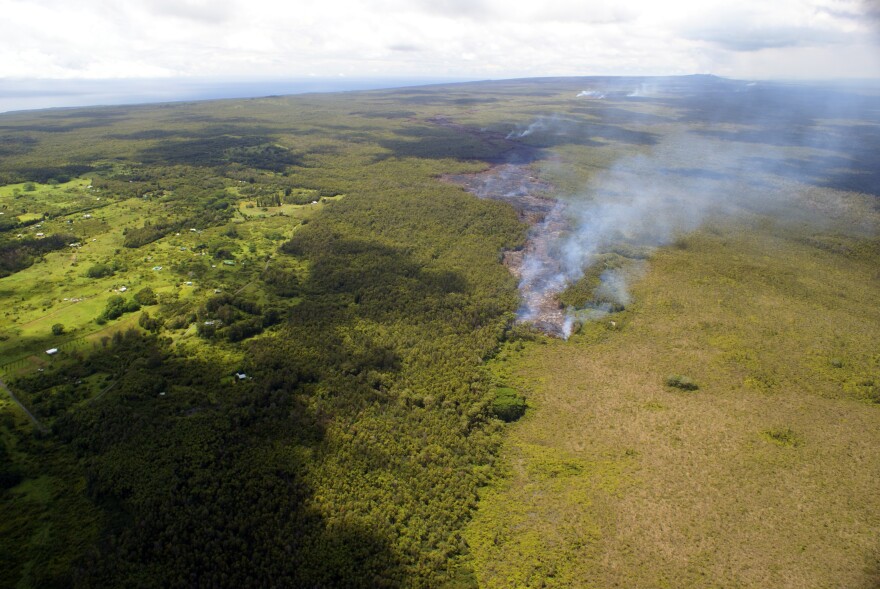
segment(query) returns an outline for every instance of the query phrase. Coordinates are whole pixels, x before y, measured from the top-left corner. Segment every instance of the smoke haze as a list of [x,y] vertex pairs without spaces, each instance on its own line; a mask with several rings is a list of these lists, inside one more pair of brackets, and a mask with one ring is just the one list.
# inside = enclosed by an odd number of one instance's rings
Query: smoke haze
[[[871,192],[880,191],[875,172],[863,167],[875,158],[866,154],[878,136],[875,122],[869,134],[855,135],[842,120],[858,119],[867,113],[851,108],[864,103],[844,100],[810,103],[809,108],[817,109],[818,115],[802,119],[809,97],[794,91],[791,113],[781,103],[776,110],[753,109],[748,94],[755,85],[742,84],[732,91],[746,98],[736,112],[718,111],[715,119],[661,137],[653,146],[617,160],[611,167],[593,176],[579,193],[558,201],[546,217],[532,227],[520,270],[521,304],[519,319],[535,322],[544,330],[567,338],[577,320],[590,320],[630,304],[629,282],[643,270],[641,260],[654,249],[700,227],[708,218],[718,216],[771,215],[781,219],[798,218],[822,224],[822,214],[834,208],[834,189],[822,195],[823,205],[813,211],[803,203],[803,191],[811,186]],[[559,294],[582,278],[586,270],[612,252],[632,263],[603,271],[594,290],[594,302],[581,309],[561,309]],[[542,116],[525,126],[517,126],[508,138],[521,139],[540,132],[544,138],[575,137],[583,133],[584,122],[561,116]],[[639,87],[635,92],[653,93],[656,89]],[[708,119],[713,114],[707,109],[701,114]]]
[[576,324],[621,310],[631,303],[629,285],[644,272],[651,252],[698,228],[710,219],[770,218],[823,231],[830,219],[862,234],[876,232],[880,191],[880,85],[843,83],[818,85],[740,81],[702,75],[664,78],[584,78],[582,88],[560,98],[560,111],[505,126],[509,159],[482,173],[449,178],[482,198],[501,200],[513,206],[530,227],[523,250],[505,253],[504,263],[519,280],[521,303],[517,318],[547,333],[567,338]]

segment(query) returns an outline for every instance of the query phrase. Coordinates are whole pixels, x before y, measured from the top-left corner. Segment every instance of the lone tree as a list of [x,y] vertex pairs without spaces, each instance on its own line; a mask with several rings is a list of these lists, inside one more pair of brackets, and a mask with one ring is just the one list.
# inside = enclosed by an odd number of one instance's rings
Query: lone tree
[[151,287],[147,286],[137,292],[134,296],[134,300],[139,304],[144,306],[155,305],[158,301],[157,297],[155,293]]
[[51,328],[52,334],[57,336],[63,334],[65,329],[63,324],[59,323],[55,323]]
[[110,265],[102,263],[97,263],[99,264],[95,264],[88,269],[86,273],[87,277],[92,278],[101,278],[113,275],[114,271]]

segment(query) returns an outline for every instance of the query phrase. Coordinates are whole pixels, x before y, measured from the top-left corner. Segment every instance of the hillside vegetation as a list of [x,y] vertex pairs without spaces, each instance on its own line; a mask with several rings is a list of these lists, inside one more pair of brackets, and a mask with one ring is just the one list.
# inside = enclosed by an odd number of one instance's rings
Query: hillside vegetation
[[[733,81],[693,76],[651,81],[664,89],[652,97],[630,96],[645,80],[577,78],[467,84],[388,91],[0,114],[0,377],[11,391],[0,400],[0,587],[345,587],[866,586],[876,583],[878,546],[877,443],[880,379],[877,214],[877,97],[868,93],[769,85],[746,93]],[[575,216],[599,202],[589,186],[615,173],[642,181],[602,198],[622,198],[659,184],[706,195],[675,214],[695,220],[667,239],[652,241],[621,225],[560,298],[577,320],[569,341],[549,337],[516,321],[521,298],[505,262],[534,236],[533,220],[500,200],[480,199],[448,181],[508,162],[522,166]],[[631,303],[602,306],[598,291],[610,270],[630,271]],[[603,100],[576,98],[590,86],[605,89]]]

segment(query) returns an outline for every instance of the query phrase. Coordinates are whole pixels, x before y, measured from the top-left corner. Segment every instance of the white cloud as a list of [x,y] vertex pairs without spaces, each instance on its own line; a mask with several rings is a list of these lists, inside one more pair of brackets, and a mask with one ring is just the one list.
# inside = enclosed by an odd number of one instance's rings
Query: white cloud
[[[163,76],[293,76],[346,74],[351,76],[486,77],[617,74],[715,73],[746,78],[772,77],[791,72],[810,77],[848,75],[864,77],[880,77],[880,67],[869,54],[880,55],[878,0],[742,0],[733,6],[728,0],[625,0],[549,0],[544,3],[520,0],[328,0],[317,2],[278,3],[271,0],[81,0],[75,3],[61,0],[0,0],[0,77],[47,78],[117,78]],[[849,60],[844,68],[835,65],[841,58]]]
[[148,0],[145,4],[148,10],[160,18],[167,16],[180,18],[201,23],[221,23],[228,20],[232,17],[232,3],[227,0]]
[[[818,1],[812,4],[800,1],[776,0],[776,2],[753,6],[739,4],[714,8],[690,14],[679,29],[684,38],[707,42],[732,51],[756,51],[769,48],[822,46],[832,44],[846,44],[868,30],[860,25],[857,20],[834,13],[826,2]],[[850,11],[856,6],[850,3]]]

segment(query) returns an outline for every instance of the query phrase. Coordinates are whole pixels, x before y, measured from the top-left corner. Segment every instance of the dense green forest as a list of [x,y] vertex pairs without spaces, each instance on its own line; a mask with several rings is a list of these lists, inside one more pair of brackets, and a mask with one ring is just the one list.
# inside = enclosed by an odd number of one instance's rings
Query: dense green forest
[[[548,337],[514,320],[520,305],[516,279],[501,262],[526,244],[530,221],[502,200],[480,199],[446,178],[482,172],[499,163],[519,161],[570,202],[590,179],[625,155],[639,154],[685,128],[715,142],[772,143],[781,151],[797,148],[785,129],[816,115],[779,88],[761,95],[768,114],[760,127],[734,126],[754,105],[732,93],[724,80],[698,77],[665,80],[667,91],[654,99],[627,99],[636,79],[548,79],[338,94],[122,107],[61,109],[0,115],[0,298],[4,303],[0,340],[2,380],[16,397],[0,404],[1,587],[477,587],[488,548],[464,535],[487,485],[509,475],[501,450],[507,429],[530,408],[527,389],[506,365],[518,352],[545,347]],[[772,167],[775,177],[843,193],[876,194],[878,168],[870,166],[880,139],[873,121],[850,129],[860,137],[847,162],[820,153]],[[595,269],[561,296],[566,305],[589,298],[600,275]],[[585,85],[608,87],[608,101],[575,99]],[[845,95],[858,112],[876,96]],[[875,403],[867,385],[851,396]],[[712,120],[721,101],[729,118]],[[588,323],[574,343],[593,337]],[[677,168],[696,176],[686,160]],[[628,308],[611,309],[626,321]]]
[[[55,315],[74,343],[43,369],[34,373],[27,355],[54,344],[59,336],[13,331],[34,317],[6,323],[5,342],[18,338],[24,363],[11,356],[5,379],[48,431],[35,439],[10,405],[5,408],[4,503],[15,515],[4,522],[3,585],[50,586],[432,586],[471,582],[461,531],[497,454],[501,421],[492,414],[495,384],[481,365],[509,332],[517,301],[514,280],[498,262],[499,251],[521,244],[525,228],[513,212],[436,180],[441,174],[482,169],[476,156],[494,157],[502,146],[471,139],[462,148],[452,134],[430,122],[399,120],[380,111],[385,97],[331,97],[63,111],[4,116],[3,135],[28,148],[2,162],[10,197],[4,210],[38,214],[47,238],[16,239],[21,221],[5,230],[8,273],[17,272],[15,292],[26,298],[37,277],[21,272],[29,265],[72,264],[65,252],[56,260],[39,256],[80,241],[72,276],[84,284],[130,285],[101,296],[91,317]],[[160,245],[182,235],[194,243],[173,248],[188,255],[160,262]],[[19,491],[31,484],[47,497],[41,504]],[[163,282],[139,269],[165,266]],[[377,112],[350,113],[372,105]]]

